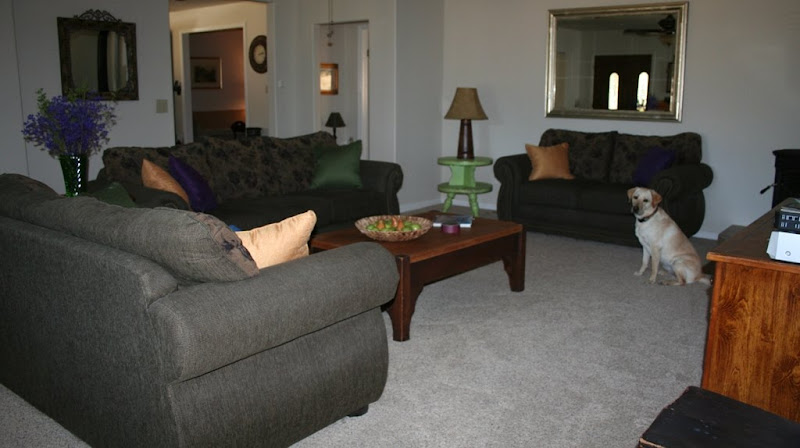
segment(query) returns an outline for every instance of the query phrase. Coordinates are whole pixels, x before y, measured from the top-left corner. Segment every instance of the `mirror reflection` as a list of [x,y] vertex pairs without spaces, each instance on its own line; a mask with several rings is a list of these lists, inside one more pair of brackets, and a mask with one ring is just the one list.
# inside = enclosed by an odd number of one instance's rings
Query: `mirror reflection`
[[138,92],[135,39],[135,24],[122,22],[106,12],[91,10],[75,18],[57,18],[61,67],[62,90],[64,94],[75,88],[86,89],[97,92],[103,99],[126,100],[138,100]]
[[546,116],[680,121],[683,83],[683,60],[685,52],[685,38],[687,2],[632,6],[551,10],[548,48]]

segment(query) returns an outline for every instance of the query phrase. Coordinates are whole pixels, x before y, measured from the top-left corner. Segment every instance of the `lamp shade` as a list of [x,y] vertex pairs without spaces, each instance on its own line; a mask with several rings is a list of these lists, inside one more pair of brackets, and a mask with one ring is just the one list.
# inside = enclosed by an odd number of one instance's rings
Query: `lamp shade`
[[326,122],[325,127],[333,127],[331,128],[345,127],[345,124],[339,112],[332,112],[329,116]]
[[445,116],[446,119],[458,119],[481,120],[488,119],[481,105],[476,88],[457,87],[453,101],[448,111]]

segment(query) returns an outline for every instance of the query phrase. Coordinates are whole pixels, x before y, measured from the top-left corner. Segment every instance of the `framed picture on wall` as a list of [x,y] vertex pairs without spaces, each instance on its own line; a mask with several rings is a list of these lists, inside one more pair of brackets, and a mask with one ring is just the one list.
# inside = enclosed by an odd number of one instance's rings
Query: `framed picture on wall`
[[338,95],[338,64],[326,63],[320,63],[320,70],[319,80],[320,90],[320,94],[327,95]]
[[217,57],[199,57],[197,58],[190,58],[191,87],[194,89],[222,89],[221,59]]

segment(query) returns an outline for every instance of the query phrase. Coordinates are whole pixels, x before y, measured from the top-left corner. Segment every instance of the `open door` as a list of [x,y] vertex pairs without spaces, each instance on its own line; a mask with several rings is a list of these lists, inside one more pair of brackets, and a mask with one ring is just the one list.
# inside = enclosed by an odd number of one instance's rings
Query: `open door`
[[[184,143],[191,142],[202,136],[229,136],[234,122],[247,122],[246,113],[244,43],[242,27],[216,30],[185,33],[183,41],[183,80],[181,92],[182,136]],[[175,107],[175,112],[177,117],[179,107]]]

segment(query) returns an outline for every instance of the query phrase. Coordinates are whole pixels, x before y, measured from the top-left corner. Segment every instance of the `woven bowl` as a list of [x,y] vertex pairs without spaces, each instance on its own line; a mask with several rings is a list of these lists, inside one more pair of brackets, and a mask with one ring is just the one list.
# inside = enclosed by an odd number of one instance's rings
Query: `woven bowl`
[[[401,215],[380,215],[363,218],[355,222],[355,225],[359,231],[368,237],[375,240],[393,242],[413,240],[428,232],[432,226],[432,221],[421,217]],[[407,221],[421,225],[420,229],[408,232],[396,231],[375,231],[367,230],[368,226],[380,220],[391,219],[393,216],[405,222]]]

